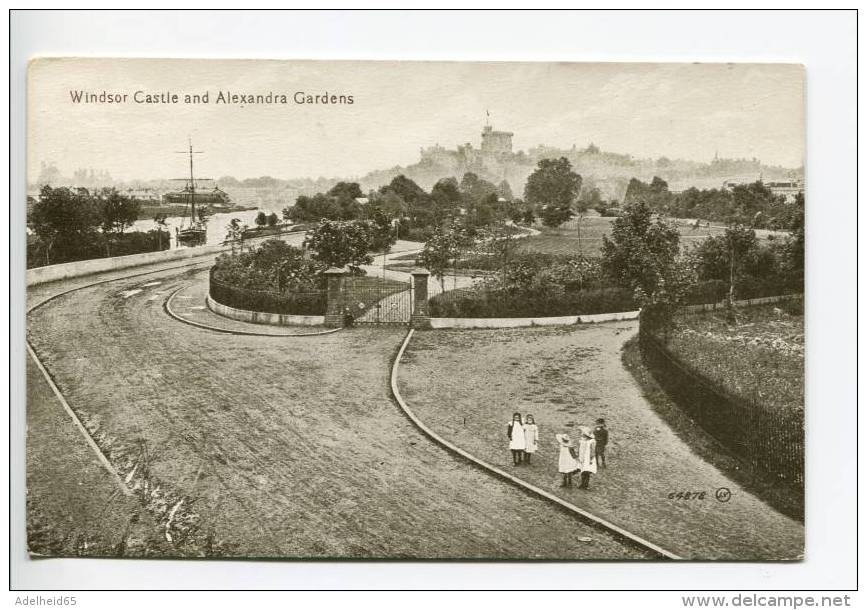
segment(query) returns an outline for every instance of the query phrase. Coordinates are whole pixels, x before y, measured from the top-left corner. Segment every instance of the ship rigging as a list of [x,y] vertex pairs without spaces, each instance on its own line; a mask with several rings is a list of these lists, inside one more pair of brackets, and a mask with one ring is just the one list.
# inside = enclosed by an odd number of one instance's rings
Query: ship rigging
[[205,245],[207,237],[207,231],[205,223],[206,208],[202,207],[197,214],[196,203],[196,179],[194,175],[193,154],[202,154],[203,151],[194,151],[190,139],[188,151],[176,151],[180,154],[189,154],[190,178],[179,178],[187,183],[183,191],[187,195],[189,214],[182,219],[180,229],[176,228],[176,241],[178,245],[191,246]]

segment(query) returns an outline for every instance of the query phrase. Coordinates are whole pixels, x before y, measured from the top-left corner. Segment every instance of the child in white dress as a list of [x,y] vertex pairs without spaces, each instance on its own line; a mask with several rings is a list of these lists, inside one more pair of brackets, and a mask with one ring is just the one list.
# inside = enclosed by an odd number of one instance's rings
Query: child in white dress
[[527,414],[524,425],[525,439],[524,461],[530,465],[532,454],[538,450],[538,427],[535,423],[534,418],[531,414]]
[[507,424],[507,434],[510,441],[509,445],[512,455],[514,467],[522,464],[526,443],[525,432],[521,414],[517,412],[513,414],[513,420]]
[[567,434],[557,434],[555,437],[560,448],[558,468],[559,472],[563,475],[563,480],[560,487],[572,487],[572,474],[580,467],[575,457],[575,451],[574,446],[570,438]]
[[581,481],[578,489],[588,490],[591,473],[597,473],[596,450],[596,443],[592,431],[589,427],[583,426],[580,428],[581,436],[577,448],[577,458],[581,472]]

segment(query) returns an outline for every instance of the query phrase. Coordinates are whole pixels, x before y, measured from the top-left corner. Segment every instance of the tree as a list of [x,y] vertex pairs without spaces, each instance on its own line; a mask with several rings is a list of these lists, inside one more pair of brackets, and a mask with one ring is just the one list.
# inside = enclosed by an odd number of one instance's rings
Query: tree
[[539,216],[545,226],[552,228],[558,227],[572,218],[576,213],[569,207],[563,207],[551,205],[544,205],[539,211]]
[[260,210],[257,214],[255,218],[255,224],[259,227],[264,227],[267,223],[267,216],[265,212]]
[[499,204],[497,193],[493,192],[472,203],[467,211],[467,223],[476,228],[490,225],[500,218],[501,207]]
[[436,210],[437,220],[441,221],[446,217],[458,215],[463,200],[463,196],[455,177],[447,177],[439,180],[433,187],[431,191],[431,198],[434,204]]
[[356,200],[364,196],[358,183],[352,182],[339,182],[325,194],[333,200],[337,207],[339,218],[345,220],[358,219],[361,215],[361,204]]
[[107,256],[111,256],[111,243],[113,238],[121,236],[127,228],[133,225],[138,218],[142,206],[139,202],[118,192],[115,188],[101,189],[97,196],[97,203],[102,231],[106,239],[105,243]]
[[781,260],[782,271],[790,285],[797,286],[803,291],[804,275],[805,237],[804,228],[804,193],[798,193],[793,204],[790,223],[791,234],[783,245]]
[[167,214],[163,213],[159,213],[153,219],[155,224],[158,238],[158,249],[162,251],[162,237],[163,231],[167,226],[166,222],[167,218]]
[[232,256],[236,256],[236,245],[242,241],[245,227],[243,226],[238,218],[232,218],[227,227],[227,232],[223,243],[229,242],[231,246],[231,252]]
[[488,199],[492,194],[498,197],[498,189],[494,184],[478,177],[478,175],[472,172],[466,172],[462,178],[459,188],[468,207],[478,204],[482,201]]
[[428,205],[430,197],[420,186],[410,179],[401,174],[396,177],[387,185],[380,188],[380,194],[385,195],[391,194],[397,196],[399,200],[404,201],[406,213],[412,226],[423,226],[426,220],[430,220]]
[[540,216],[546,226],[555,227],[570,219],[574,214],[571,208],[581,190],[582,178],[572,170],[571,164],[567,158],[563,157],[557,159],[543,159],[539,161],[536,169],[528,178],[525,188],[525,201],[540,207]]
[[373,209],[370,218],[367,222],[370,233],[370,250],[374,252],[382,252],[382,260],[383,278],[385,268],[386,258],[388,253],[397,240],[397,232],[393,226],[391,219],[385,212],[380,209]]
[[756,226],[764,227],[764,220],[761,216],[757,218],[757,214],[769,211],[777,204],[784,205],[783,198],[776,195],[759,180],[753,183],[744,185],[740,184],[733,187],[731,193],[733,204],[733,209],[727,221],[732,224],[755,224],[754,219],[759,220]]
[[279,221],[278,215],[274,212],[273,212],[268,215],[267,220],[267,226],[271,227],[275,227],[278,225]]
[[632,178],[629,182],[624,199],[624,203],[628,204],[643,201],[654,211],[667,213],[671,203],[672,196],[668,189],[668,183],[657,176],[654,176],[651,182],[647,184],[636,178]]
[[497,187],[498,195],[507,201],[513,201],[514,197],[511,187],[508,182],[504,178]]
[[472,240],[463,226],[455,221],[445,225],[437,226],[431,236],[425,243],[423,250],[417,259],[417,263],[421,266],[428,269],[432,275],[440,281],[441,289],[444,290],[444,281],[446,272],[450,267],[455,268],[462,251],[471,244]]
[[351,273],[358,275],[364,275],[364,270],[360,266],[372,263],[373,259],[369,253],[371,245],[371,231],[368,223],[361,221],[345,221],[323,220],[305,237],[304,246],[315,252],[313,258],[330,267],[349,267]]
[[679,249],[679,233],[674,225],[666,222],[659,217],[653,222],[651,210],[645,202],[639,201],[626,206],[624,213],[612,223],[611,239],[603,235],[602,256],[603,271],[621,285],[641,292],[652,303],[657,297],[657,291],[675,278],[677,269],[675,264]]
[[87,189],[53,188],[46,185],[40,190],[39,199],[33,206],[28,222],[31,228],[40,240],[45,256],[45,264],[49,265],[54,260],[60,261],[65,260],[84,248],[85,244],[93,241],[96,227],[99,223],[99,215],[93,199]]

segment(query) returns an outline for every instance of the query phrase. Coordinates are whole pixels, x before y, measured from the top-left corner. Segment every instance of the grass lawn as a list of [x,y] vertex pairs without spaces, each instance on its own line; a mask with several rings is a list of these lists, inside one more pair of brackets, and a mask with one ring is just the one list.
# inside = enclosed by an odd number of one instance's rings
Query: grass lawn
[[[526,252],[539,252],[549,254],[567,255],[582,253],[588,256],[596,256],[601,255],[602,235],[610,235],[612,223],[616,218],[608,217],[588,216],[579,224],[573,220],[555,229],[544,227],[537,227],[542,233],[521,240],[519,250]],[[693,229],[691,224],[680,219],[677,223],[681,236],[681,244],[684,245],[698,242],[710,235],[724,234],[725,228],[714,226],[707,228]]]
[[[555,229],[540,226],[534,227],[542,233],[520,239],[518,249],[523,252],[537,252],[560,255],[571,255],[581,253],[588,256],[600,256],[603,235],[610,235],[613,217],[587,216],[579,224],[574,220],[568,222]],[[725,233],[725,227],[714,225],[694,229],[689,221],[677,218],[676,222],[681,235],[681,245],[697,243],[710,235],[718,235]],[[406,254],[392,257],[391,261],[414,261],[418,254]],[[757,231],[758,237],[764,237],[771,232]]]
[[[180,286],[207,281],[207,273],[179,274],[175,271],[86,288],[61,297],[28,315],[28,336],[58,384],[113,463],[137,490],[133,508],[143,509],[160,536],[167,528],[174,538],[166,549],[157,537],[147,552],[164,556],[307,558],[454,558],[639,559],[647,555],[545,503],[457,459],[420,434],[391,400],[389,389],[390,362],[403,336],[403,329],[357,328],[318,338],[249,337],[218,334],[172,321],[162,310],[162,299]],[[84,554],[101,555],[124,533],[126,512],[99,518],[105,486],[89,488],[70,482],[71,495],[56,486],[58,467],[74,470],[75,462],[64,463],[75,436],[50,436],[72,427],[59,421],[33,421],[31,433],[45,439],[41,455],[28,460],[28,480],[40,486],[29,505],[33,535],[42,527],[56,527],[60,539],[87,534],[106,542],[84,550]],[[74,554],[71,544],[44,545],[50,554]]]
[[[412,339],[399,378],[402,394],[419,417],[444,437],[481,458],[506,469],[676,553],[695,559],[795,559],[803,554],[804,530],[800,523],[777,512],[696,454],[654,411],[621,361],[621,345],[638,330],[635,321],[574,327],[417,332]],[[556,432],[574,433],[577,424],[592,424],[596,417],[606,417],[611,434],[608,466],[593,477],[590,492],[558,488]],[[540,429],[540,449],[531,466],[512,467],[505,428],[514,410],[533,414]],[[705,499],[673,500],[669,493],[705,491]],[[724,504],[715,499],[715,490],[724,486],[732,490],[732,500]]]
[[802,412],[804,407],[804,315],[792,315],[782,311],[775,313],[776,305],[743,307],[737,311],[737,321],[733,324],[726,323],[724,311],[716,311],[682,316],[677,319],[675,330],[670,333],[668,347],[683,360],[733,393],[752,399],[771,409],[792,412]]

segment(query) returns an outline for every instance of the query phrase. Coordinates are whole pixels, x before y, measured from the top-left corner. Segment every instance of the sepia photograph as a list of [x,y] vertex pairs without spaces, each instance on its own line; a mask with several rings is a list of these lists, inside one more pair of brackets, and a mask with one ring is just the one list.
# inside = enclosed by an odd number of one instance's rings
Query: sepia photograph
[[801,560],[805,557],[804,439],[805,68],[785,63],[561,63],[55,58],[34,58],[28,68],[26,246],[27,547],[31,557],[536,560]]

